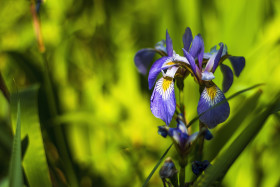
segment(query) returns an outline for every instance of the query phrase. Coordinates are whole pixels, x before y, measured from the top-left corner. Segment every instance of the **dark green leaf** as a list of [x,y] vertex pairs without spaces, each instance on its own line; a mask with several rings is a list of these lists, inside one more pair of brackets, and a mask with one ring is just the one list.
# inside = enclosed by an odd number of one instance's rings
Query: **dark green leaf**
[[151,178],[156,170],[157,170],[158,167],[161,163],[166,155],[172,146],[174,144],[172,143],[164,153],[155,166],[145,181],[143,185],[143,187],[145,187],[148,183]]
[[28,182],[31,187],[38,187],[36,186],[47,187],[52,186],[49,173],[43,142],[40,126],[38,115],[37,104],[37,95],[39,86],[32,86],[27,89],[20,91],[18,96],[12,95],[11,99],[12,111],[12,120],[15,121],[15,116],[13,115],[15,110],[16,97],[20,97],[22,109],[21,122],[21,128],[22,130],[21,137],[25,137],[27,135],[29,139],[29,144],[23,159],[23,166]]
[[15,134],[13,142],[12,153],[10,166],[9,177],[9,186],[12,187],[18,187],[23,185],[22,175],[21,158],[21,116],[20,103],[18,100],[17,105],[17,110],[16,125]]
[[275,108],[275,107],[280,101],[280,94],[278,94],[277,98],[264,110],[259,114],[255,114],[253,119],[245,129],[240,134],[229,147],[228,149],[223,152],[223,153],[216,161],[213,165],[206,169],[205,173],[201,175],[195,183],[194,186],[205,187],[211,186],[215,186],[220,183],[230,167],[242,152],[245,148],[253,139],[256,136],[263,126],[268,118]]

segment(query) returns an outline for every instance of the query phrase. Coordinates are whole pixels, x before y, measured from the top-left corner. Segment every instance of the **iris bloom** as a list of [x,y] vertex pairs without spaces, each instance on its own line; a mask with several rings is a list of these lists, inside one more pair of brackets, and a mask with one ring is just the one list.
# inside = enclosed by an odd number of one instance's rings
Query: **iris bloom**
[[[200,121],[202,122],[210,128],[214,128],[217,124],[221,123],[227,119],[229,115],[230,111],[229,105],[222,91],[211,81],[215,78],[214,73],[219,64],[223,50],[223,44],[221,44],[219,50],[211,55],[204,68],[203,65],[203,58],[198,58],[198,67],[193,56],[188,53],[185,49],[183,49],[184,53],[190,64],[192,73],[195,77],[197,81],[204,90],[202,91],[200,99],[198,104],[197,111],[200,116]],[[199,41],[200,48],[204,48],[203,39],[199,36],[200,43]],[[203,56],[204,51],[200,51],[198,56]],[[215,105],[217,105],[216,107],[212,108]],[[216,104],[220,103],[219,105]],[[208,109],[213,108],[210,110]]]
[[188,135],[186,126],[185,125],[181,120],[177,120],[177,127],[175,128],[171,128],[167,126],[159,126],[158,133],[164,137],[170,136],[174,142],[180,150],[183,153],[187,151],[192,141],[193,142],[195,140],[198,135],[198,133],[195,133],[191,135]]
[[[180,56],[173,51],[172,41],[167,31],[166,32],[166,48],[167,56],[164,56],[157,60],[152,66],[149,73],[148,80],[149,85],[149,89],[152,89],[155,83],[155,86],[151,98],[151,110],[155,117],[162,119],[168,126],[171,121],[176,108],[176,103],[174,90],[174,86],[175,76],[185,76],[186,71],[189,63],[185,57]],[[162,77],[156,82],[157,77],[160,72],[162,72]]]

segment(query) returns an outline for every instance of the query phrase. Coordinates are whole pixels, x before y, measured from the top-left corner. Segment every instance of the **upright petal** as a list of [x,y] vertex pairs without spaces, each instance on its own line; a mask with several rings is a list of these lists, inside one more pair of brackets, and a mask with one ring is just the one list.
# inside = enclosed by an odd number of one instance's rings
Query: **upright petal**
[[190,46],[193,39],[192,33],[189,27],[187,27],[183,36],[183,40],[184,48],[186,51],[189,51]]
[[218,52],[214,61],[214,63],[212,71],[214,73],[216,69],[219,64],[219,62],[221,58],[223,51],[224,46],[223,43],[220,43],[220,48]]
[[173,46],[172,41],[167,30],[166,31],[166,43],[167,55],[171,57],[172,55],[173,57]]
[[161,58],[156,61],[155,61],[150,70],[149,73],[148,77],[149,89],[153,89],[152,88],[156,81],[158,75],[161,71],[162,65],[170,58],[165,56]]
[[231,86],[233,82],[233,73],[231,69],[227,65],[221,64],[220,63],[220,67],[223,74],[223,80],[222,89],[224,93],[228,91]]
[[230,111],[229,105],[222,91],[215,85],[209,88],[205,88],[202,93],[199,101],[197,111],[200,116],[199,119],[206,125],[210,128],[213,128],[218,125],[218,124],[223,122],[228,118]]
[[138,69],[139,72],[144,75],[146,74],[149,67],[150,66],[153,59],[156,53],[154,49],[150,48],[146,48],[138,51],[135,56],[134,59],[135,64]]
[[202,38],[200,34],[199,34],[195,36],[192,42],[192,45],[189,51],[191,55],[192,55],[194,59],[197,58],[198,58],[199,66],[200,70],[202,69],[202,65],[204,50],[204,43]]
[[154,116],[161,119],[168,125],[170,124],[176,108],[176,103],[174,89],[174,83],[172,78],[168,77],[161,77],[157,82],[152,95],[151,100],[151,110]]
[[222,53],[223,49],[223,45],[222,44],[218,52],[217,53],[213,53],[212,55],[208,61],[205,68],[206,71],[210,71],[214,73],[219,63]]
[[195,61],[192,55],[189,53],[184,49],[183,48],[184,55],[188,61],[190,65],[194,75],[195,75],[198,80],[199,80],[200,75],[199,74],[201,73],[199,69],[195,63]]
[[238,77],[245,66],[245,58],[243,57],[233,56],[229,56],[231,57],[228,57],[232,65],[236,76]]

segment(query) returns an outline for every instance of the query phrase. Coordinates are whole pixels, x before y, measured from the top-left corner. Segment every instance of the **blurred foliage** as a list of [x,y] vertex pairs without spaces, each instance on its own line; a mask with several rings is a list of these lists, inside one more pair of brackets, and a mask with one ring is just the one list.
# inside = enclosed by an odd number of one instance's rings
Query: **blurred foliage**
[[[170,144],[170,140],[164,139],[157,134],[157,126],[165,124],[160,120],[155,118],[150,111],[149,103],[151,93],[148,89],[147,77],[141,76],[134,65],[133,58],[137,50],[146,47],[152,47],[158,41],[165,37],[165,29],[169,31],[176,51],[181,51],[183,31],[187,26],[191,28],[194,35],[201,32],[207,50],[220,42],[226,43],[230,54],[246,57],[246,66],[239,78],[234,78],[234,83],[227,96],[257,83],[265,83],[255,107],[251,100],[254,96],[253,90],[230,100],[231,114],[227,122],[234,129],[233,117],[240,111],[242,104],[250,101],[255,108],[270,103],[280,86],[280,31],[280,1],[276,0],[240,0],[218,1],[194,0],[162,1],[158,0],[142,1],[138,0],[126,1],[122,0],[108,1],[103,0],[83,1],[63,1],[47,0],[41,4],[40,15],[41,29],[46,51],[40,54],[33,26],[35,22],[30,10],[31,2],[26,0],[1,1],[0,12],[0,70],[9,92],[0,93],[0,186],[6,186],[13,139],[10,111],[9,93],[30,89],[36,84],[40,85],[37,98],[35,94],[31,102],[38,101],[38,115],[33,113],[30,118],[33,122],[21,128],[34,128],[38,130],[40,125],[41,136],[44,144],[44,151],[34,155],[34,161],[46,156],[51,182],[56,186],[141,186],[158,160]],[[280,175],[278,171],[280,144],[280,118],[278,114],[271,116],[254,141],[245,150],[230,169],[222,183],[223,186],[274,186],[280,183]],[[197,86],[190,77],[185,80],[185,98],[187,117],[189,121],[196,116],[196,106],[199,98]],[[238,122],[240,126],[221,150],[221,155],[240,133],[255,117],[248,108]],[[151,179],[150,186],[158,186],[162,185],[159,177],[155,175]],[[221,85],[221,72],[217,71],[215,82]],[[27,109],[21,104],[21,116],[30,114]],[[29,143],[26,155],[34,142],[34,137],[29,136]],[[223,131],[223,123],[212,133]],[[29,177],[25,169],[24,181],[26,185]],[[173,147],[168,154],[176,158]],[[196,131],[197,124],[193,124],[191,130]],[[16,123],[12,119],[14,128]],[[15,116],[16,112],[11,112]]]

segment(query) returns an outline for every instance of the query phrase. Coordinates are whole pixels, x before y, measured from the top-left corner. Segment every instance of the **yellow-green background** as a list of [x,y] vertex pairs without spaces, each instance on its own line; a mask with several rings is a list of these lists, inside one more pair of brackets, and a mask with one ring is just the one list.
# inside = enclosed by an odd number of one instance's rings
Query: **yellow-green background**
[[[165,0],[133,0],[129,1],[121,0],[67,1],[47,0],[42,4],[40,15],[42,33],[50,66],[51,77],[54,85],[60,115],[50,124],[41,128],[44,139],[52,140],[48,130],[63,126],[78,184],[98,186],[140,186],[143,182],[171,141],[163,138],[157,134],[157,126],[164,125],[163,121],[155,118],[151,113],[149,103],[151,93],[148,89],[147,76],[143,76],[138,73],[133,60],[135,54],[140,48],[153,47],[155,43],[165,38],[165,32],[167,28],[173,41],[174,49],[182,55],[182,36],[186,27],[190,27],[194,35],[201,33],[207,50],[220,42],[227,43],[229,54],[246,57],[246,65],[239,78],[234,78],[234,83],[226,97],[237,91],[258,83],[266,83],[261,88],[263,92],[261,99],[262,104],[268,103],[275,93],[280,89],[280,0],[230,0],[226,1],[188,0],[169,1]],[[8,1],[0,0],[0,69],[10,91],[15,90],[13,78],[20,89],[40,82],[40,73],[44,71],[44,65],[38,50],[30,8],[30,2],[26,0]],[[230,169],[223,182],[223,186],[275,186],[280,180],[279,164],[280,160],[280,125],[276,117],[271,117],[255,140],[249,145]],[[195,117],[198,98],[198,88],[190,76],[185,83],[185,101],[188,121]],[[232,115],[246,96],[252,95],[252,91],[230,101]],[[157,171],[150,181],[150,186],[160,186],[161,182]],[[1,116],[7,115],[8,104],[2,101]],[[221,72],[217,70],[215,82],[221,86]],[[175,150],[171,149],[169,156],[175,156]],[[30,65],[26,65],[23,57],[27,58]],[[15,59],[11,51],[20,57]],[[39,71],[34,71],[31,66]]]

